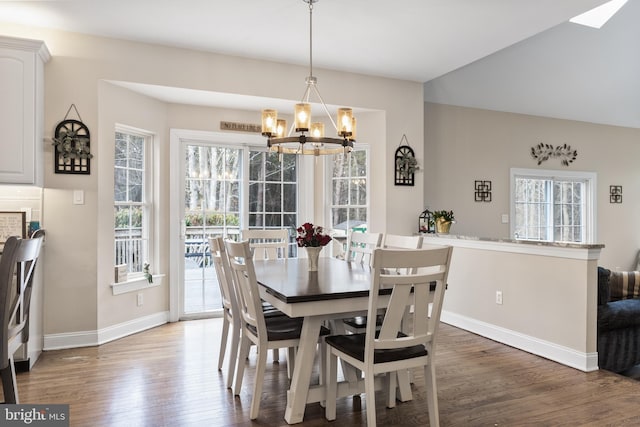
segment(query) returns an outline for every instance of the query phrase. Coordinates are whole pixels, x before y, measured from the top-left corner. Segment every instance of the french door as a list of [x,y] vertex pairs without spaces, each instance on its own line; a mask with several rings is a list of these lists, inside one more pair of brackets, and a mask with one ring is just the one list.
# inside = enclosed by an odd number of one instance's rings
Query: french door
[[184,185],[184,270],[183,311],[184,317],[197,316],[218,311],[222,308],[221,298],[209,249],[208,238],[215,236],[238,236],[242,219],[240,215],[243,149],[199,143],[185,143],[183,151],[185,164]]
[[213,134],[186,131],[186,136],[172,136],[171,159],[180,159],[180,163],[171,173],[171,258],[172,265],[171,310],[173,320],[214,316],[220,314],[222,305],[217,280],[209,251],[208,238],[217,236],[238,240],[242,228],[286,228],[290,229],[291,243],[290,256],[295,256],[296,248],[294,242],[295,232],[298,216],[298,158],[294,155],[286,155],[281,158],[276,154],[266,152],[261,146],[254,146],[250,137],[241,142],[228,134]]

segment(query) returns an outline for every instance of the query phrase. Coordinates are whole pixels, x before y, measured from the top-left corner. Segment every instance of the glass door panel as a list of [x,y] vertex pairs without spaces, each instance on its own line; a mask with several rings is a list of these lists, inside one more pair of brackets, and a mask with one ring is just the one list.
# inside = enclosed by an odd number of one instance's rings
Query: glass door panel
[[189,317],[208,315],[221,310],[222,304],[218,285],[209,249],[208,238],[216,236],[238,236],[240,228],[240,212],[242,165],[242,150],[237,148],[219,147],[203,144],[186,144],[184,152],[185,171],[184,180],[184,264],[183,315]]

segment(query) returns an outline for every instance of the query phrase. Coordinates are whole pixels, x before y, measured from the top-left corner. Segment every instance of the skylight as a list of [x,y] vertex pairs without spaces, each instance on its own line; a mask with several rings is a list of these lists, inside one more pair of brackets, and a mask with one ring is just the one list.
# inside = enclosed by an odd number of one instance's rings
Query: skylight
[[586,12],[571,19],[570,22],[579,24],[599,29],[628,1],[626,0],[612,0]]

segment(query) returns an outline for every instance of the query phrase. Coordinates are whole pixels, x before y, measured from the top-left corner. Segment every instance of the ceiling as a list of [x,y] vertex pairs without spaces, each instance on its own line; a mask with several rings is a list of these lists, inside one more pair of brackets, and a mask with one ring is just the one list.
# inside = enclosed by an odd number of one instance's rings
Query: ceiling
[[[320,0],[313,8],[313,62],[315,67],[428,83],[425,87],[426,100],[533,114],[544,106],[544,94],[534,86],[529,94],[524,88],[530,87],[531,75],[540,85],[566,78],[580,84],[583,92],[606,80],[611,91],[625,87],[626,79],[637,79],[638,72],[628,76],[624,69],[610,70],[607,62],[597,58],[585,66],[582,60],[605,50],[608,42],[600,39],[616,36],[609,31],[626,11],[637,11],[640,0],[631,0],[609,23],[599,30],[568,23],[568,19],[605,2],[601,0],[403,0]],[[4,1],[0,2],[0,35],[3,22],[7,22],[62,30],[301,65],[309,65],[309,24],[308,5],[301,0],[126,0]],[[518,97],[525,105],[528,95],[537,102],[536,108],[514,105],[513,99],[500,99],[494,107],[492,101],[500,83],[519,86]],[[179,91],[165,94],[159,88],[140,86],[140,90],[175,101],[181,99]],[[617,45],[613,48],[622,56],[637,56],[636,51],[626,52],[624,46]],[[563,84],[553,84],[553,99],[562,97]],[[616,93],[618,101],[630,96]],[[203,93],[201,104],[208,103]]]

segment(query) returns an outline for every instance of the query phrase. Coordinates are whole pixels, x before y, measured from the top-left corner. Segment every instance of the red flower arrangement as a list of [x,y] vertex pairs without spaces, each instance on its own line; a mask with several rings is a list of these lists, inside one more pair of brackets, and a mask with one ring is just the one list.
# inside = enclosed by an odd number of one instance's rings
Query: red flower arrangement
[[311,223],[305,223],[297,229],[298,237],[297,235],[296,240],[298,247],[318,247],[327,245],[332,239],[329,235],[323,233],[323,227],[319,226],[315,226]]

